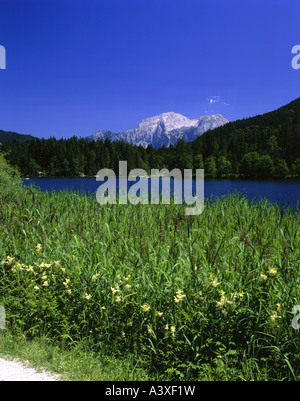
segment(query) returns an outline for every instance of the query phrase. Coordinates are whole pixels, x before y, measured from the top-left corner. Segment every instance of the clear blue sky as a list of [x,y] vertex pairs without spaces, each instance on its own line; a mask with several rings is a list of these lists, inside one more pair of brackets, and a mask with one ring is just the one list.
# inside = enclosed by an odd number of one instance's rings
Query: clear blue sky
[[300,70],[293,70],[291,66],[292,55],[291,50],[294,45],[300,45],[300,0],[91,0],[0,0],[0,45],[5,46],[7,55],[7,70],[0,70],[0,129],[47,138],[51,136],[67,138],[76,135],[84,137],[104,128],[116,132],[136,127],[142,119],[165,112],[173,111],[194,119],[206,114],[220,113],[230,120],[261,114],[279,107],[300,96]]

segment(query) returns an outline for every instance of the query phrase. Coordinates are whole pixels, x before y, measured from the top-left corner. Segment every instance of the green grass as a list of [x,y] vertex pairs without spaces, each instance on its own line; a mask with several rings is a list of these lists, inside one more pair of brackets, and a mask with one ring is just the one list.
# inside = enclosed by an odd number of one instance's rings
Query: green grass
[[293,306],[300,304],[300,281],[299,276],[300,256],[299,211],[284,210],[265,201],[251,203],[237,194],[213,202],[207,200],[204,212],[198,216],[185,216],[185,205],[111,205],[101,206],[91,198],[74,193],[47,194],[33,189],[31,194],[28,190],[15,202],[1,204],[0,213],[0,304],[5,306],[7,318],[7,330],[14,336],[24,335],[27,339],[49,338],[54,345],[73,352],[80,344],[92,354],[108,355],[117,360],[137,362],[142,376],[163,380],[299,380],[299,330],[294,330],[291,324]]
[[34,367],[38,372],[43,370],[60,376],[60,380],[67,381],[140,381],[149,380],[149,376],[138,366],[138,361],[129,358],[122,360],[93,352],[85,345],[83,341],[73,345],[71,349],[53,344],[47,337],[36,338],[29,341],[24,335],[16,336],[4,332],[0,334],[0,358],[13,359],[29,362],[29,366]]

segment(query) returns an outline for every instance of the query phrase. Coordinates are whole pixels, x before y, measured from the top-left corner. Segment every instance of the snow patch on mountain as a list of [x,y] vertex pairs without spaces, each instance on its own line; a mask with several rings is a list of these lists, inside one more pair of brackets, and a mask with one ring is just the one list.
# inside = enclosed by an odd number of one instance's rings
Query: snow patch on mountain
[[180,138],[187,142],[192,141],[207,131],[228,123],[228,120],[219,114],[208,116],[204,116],[197,119],[190,119],[178,113],[171,112],[167,112],[143,120],[136,128],[127,130],[119,133],[113,133],[109,130],[99,131],[87,138],[87,140],[103,140],[108,139],[111,141],[116,141],[123,140],[126,142],[146,147],[150,144],[156,148],[164,146],[176,145],[176,144]]

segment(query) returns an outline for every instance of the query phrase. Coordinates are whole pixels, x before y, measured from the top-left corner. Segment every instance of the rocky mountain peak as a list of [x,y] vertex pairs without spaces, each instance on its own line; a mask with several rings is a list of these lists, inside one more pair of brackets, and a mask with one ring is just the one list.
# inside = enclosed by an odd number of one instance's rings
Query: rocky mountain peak
[[150,144],[157,148],[163,146],[168,147],[172,144],[175,145],[179,139],[183,139],[185,141],[191,141],[210,129],[216,128],[227,123],[229,121],[219,114],[208,116],[203,116],[197,119],[190,119],[178,113],[172,112],[166,112],[155,116],[144,119],[140,123],[136,128],[127,130],[120,133],[115,134],[110,131],[100,131],[87,138],[89,140],[108,139],[112,141],[121,140],[146,147]]

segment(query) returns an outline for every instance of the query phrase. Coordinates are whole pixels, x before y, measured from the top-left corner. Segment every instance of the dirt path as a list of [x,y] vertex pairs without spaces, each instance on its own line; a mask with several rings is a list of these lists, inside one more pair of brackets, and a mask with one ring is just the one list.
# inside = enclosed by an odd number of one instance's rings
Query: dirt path
[[40,373],[34,369],[27,366],[26,362],[21,362],[17,360],[8,360],[0,358],[0,381],[59,381],[60,379],[59,375],[54,375],[48,372],[43,371]]

